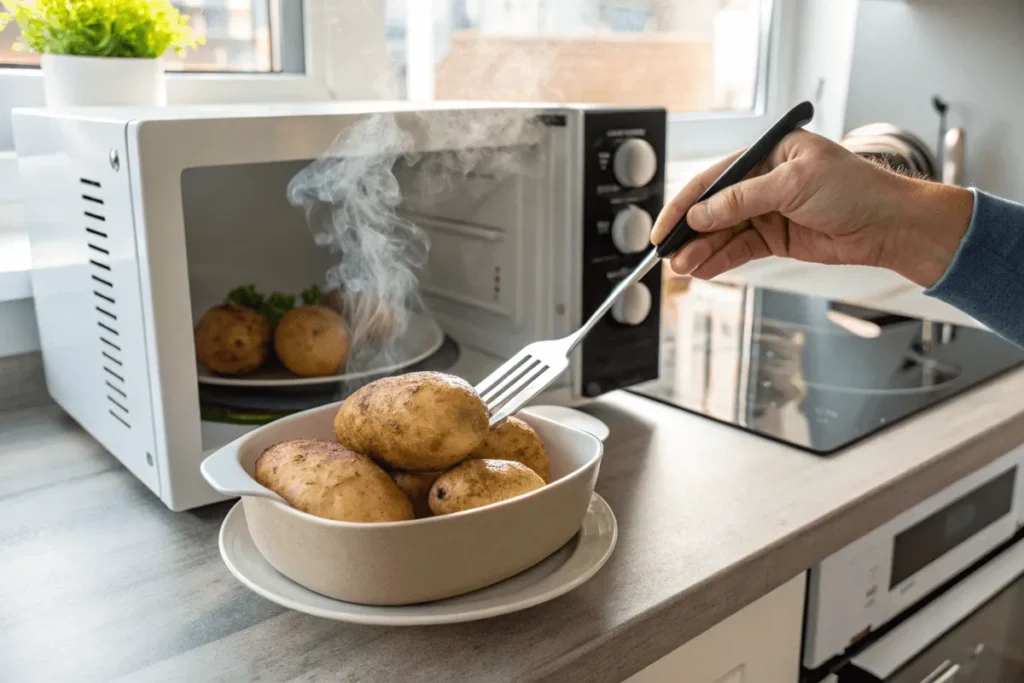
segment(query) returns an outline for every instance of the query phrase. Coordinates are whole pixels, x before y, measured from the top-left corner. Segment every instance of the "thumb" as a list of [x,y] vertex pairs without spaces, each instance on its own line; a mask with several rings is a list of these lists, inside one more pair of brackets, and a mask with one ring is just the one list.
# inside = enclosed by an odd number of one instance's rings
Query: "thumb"
[[785,201],[782,190],[783,167],[781,166],[766,174],[747,179],[720,191],[706,200],[693,205],[686,214],[687,223],[694,231],[707,232],[731,228],[751,218],[779,210]]

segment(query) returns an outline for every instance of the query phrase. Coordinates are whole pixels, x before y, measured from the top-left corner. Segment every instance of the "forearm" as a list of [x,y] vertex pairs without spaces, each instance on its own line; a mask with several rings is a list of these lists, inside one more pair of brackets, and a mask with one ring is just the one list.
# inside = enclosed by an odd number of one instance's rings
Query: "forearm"
[[892,268],[925,288],[927,294],[955,306],[1011,341],[1024,345],[1024,206],[980,192],[928,183],[919,183],[912,206],[915,218],[906,224]]

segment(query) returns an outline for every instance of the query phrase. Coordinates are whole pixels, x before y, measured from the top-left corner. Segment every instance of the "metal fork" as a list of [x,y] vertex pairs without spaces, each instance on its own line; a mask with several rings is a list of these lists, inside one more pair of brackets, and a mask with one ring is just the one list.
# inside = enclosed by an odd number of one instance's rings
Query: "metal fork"
[[[487,407],[491,426],[497,425],[515,413],[549,386],[568,366],[571,354],[626,290],[650,272],[661,259],[669,257],[698,235],[686,222],[684,215],[665,239],[650,251],[632,273],[620,282],[580,329],[564,338],[529,344],[476,386],[476,390]],[[802,102],[782,117],[732,163],[704,192],[696,201],[702,201],[723,189],[738,182],[754,169],[787,134],[807,124],[813,117],[814,110],[811,102]]]

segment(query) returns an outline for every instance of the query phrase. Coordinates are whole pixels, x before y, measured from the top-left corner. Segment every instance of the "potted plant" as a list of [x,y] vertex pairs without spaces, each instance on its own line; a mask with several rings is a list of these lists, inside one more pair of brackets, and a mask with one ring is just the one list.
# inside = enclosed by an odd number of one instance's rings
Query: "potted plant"
[[0,12],[0,31],[13,19],[21,29],[20,49],[28,49],[40,54],[47,106],[128,105],[146,105],[163,106],[166,102],[166,87],[160,57],[169,49],[181,53],[204,42],[188,24],[189,18],[181,14],[166,0],[0,0],[10,14]]

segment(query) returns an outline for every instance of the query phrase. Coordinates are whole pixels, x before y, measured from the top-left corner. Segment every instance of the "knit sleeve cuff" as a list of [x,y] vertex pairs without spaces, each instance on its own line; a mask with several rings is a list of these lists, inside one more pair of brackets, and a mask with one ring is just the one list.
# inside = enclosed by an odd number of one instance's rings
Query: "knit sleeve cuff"
[[1015,338],[1024,328],[1021,307],[1024,302],[1024,205],[995,197],[972,187],[974,203],[970,224],[947,270],[933,286],[925,290],[926,294],[958,308],[994,330],[1008,332]]

